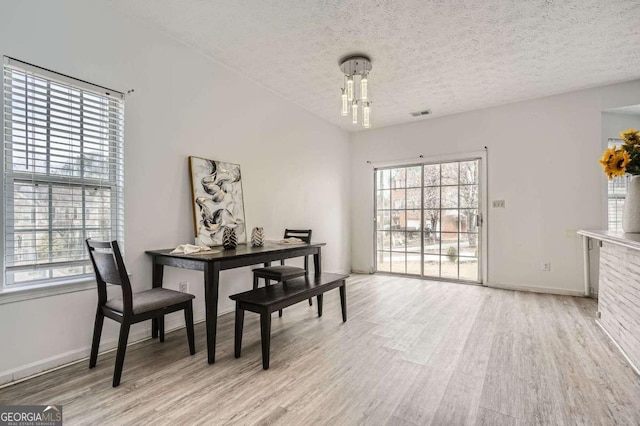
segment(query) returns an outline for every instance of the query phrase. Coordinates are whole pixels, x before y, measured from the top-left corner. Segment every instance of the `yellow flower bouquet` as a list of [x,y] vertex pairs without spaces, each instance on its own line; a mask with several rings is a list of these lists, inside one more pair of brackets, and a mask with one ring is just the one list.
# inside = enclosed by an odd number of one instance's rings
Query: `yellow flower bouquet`
[[625,143],[619,147],[615,146],[609,148],[604,152],[600,162],[604,169],[604,173],[611,179],[616,176],[624,176],[627,172],[631,175],[640,175],[640,131],[635,129],[629,129],[620,133],[620,137]]

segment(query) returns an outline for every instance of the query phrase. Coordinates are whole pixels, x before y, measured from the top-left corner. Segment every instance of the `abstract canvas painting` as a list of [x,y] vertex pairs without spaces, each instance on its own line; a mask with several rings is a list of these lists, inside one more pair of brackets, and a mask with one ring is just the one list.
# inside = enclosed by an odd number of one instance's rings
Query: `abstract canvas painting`
[[245,217],[240,166],[235,164],[189,156],[189,165],[191,177],[192,197],[194,216],[194,228],[198,243],[213,246],[222,244],[222,238],[225,228],[234,228],[239,243],[246,243]]

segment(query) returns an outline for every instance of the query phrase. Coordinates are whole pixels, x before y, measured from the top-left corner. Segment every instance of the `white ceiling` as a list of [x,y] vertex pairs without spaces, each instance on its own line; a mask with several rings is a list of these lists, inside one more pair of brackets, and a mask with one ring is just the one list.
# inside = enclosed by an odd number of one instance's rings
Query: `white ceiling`
[[132,14],[267,87],[315,114],[349,131],[361,129],[339,114],[339,97],[343,79],[338,66],[339,59],[352,52],[370,55],[373,65],[370,80],[373,128],[424,119],[409,117],[410,112],[431,108],[435,117],[640,77],[640,0],[406,0],[402,1],[354,0],[108,0],[116,9]]

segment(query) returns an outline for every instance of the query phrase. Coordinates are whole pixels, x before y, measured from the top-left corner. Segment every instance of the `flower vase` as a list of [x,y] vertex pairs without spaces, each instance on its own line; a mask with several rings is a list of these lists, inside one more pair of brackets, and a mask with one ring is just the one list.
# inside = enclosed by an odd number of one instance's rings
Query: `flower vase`
[[232,228],[225,228],[223,233],[222,244],[225,250],[226,249],[231,250],[236,248],[238,244],[238,242],[235,230]]
[[640,176],[633,176],[629,183],[627,193],[624,204],[622,219],[622,228],[625,233],[640,233]]
[[264,231],[262,227],[256,227],[252,229],[251,242],[252,246],[256,247],[260,247],[264,245],[264,241],[265,237],[264,235]]

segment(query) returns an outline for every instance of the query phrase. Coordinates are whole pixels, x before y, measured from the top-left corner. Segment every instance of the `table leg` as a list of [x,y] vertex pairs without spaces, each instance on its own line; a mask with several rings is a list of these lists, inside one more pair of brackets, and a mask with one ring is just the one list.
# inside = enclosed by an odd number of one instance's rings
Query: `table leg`
[[[152,287],[155,288],[162,287],[163,279],[164,265],[156,263],[157,258],[154,255],[153,259],[152,270]],[[152,318],[152,338],[158,338],[159,323],[157,318]]]
[[[317,251],[313,254],[314,260],[314,272],[317,277],[321,274],[321,248],[317,246]],[[319,297],[318,295],[317,300],[318,304],[322,304],[320,295]],[[309,301],[309,305],[312,306],[311,299]],[[319,313],[321,317],[321,306],[320,309],[319,307],[320,311]]]
[[218,300],[219,281],[220,265],[218,261],[211,263],[206,263],[205,268],[204,275],[206,319],[206,326],[208,361],[209,365],[215,363],[216,336],[217,322]]
[[314,258],[314,272],[317,276],[321,274],[321,249],[322,248],[318,247],[316,253],[315,252],[313,256]]
[[159,340],[160,342],[164,342],[165,336],[165,329],[164,316],[161,316],[156,318],[159,328]]
[[238,358],[241,356],[242,336],[243,332],[244,314],[244,310],[240,308],[239,302],[236,302],[235,325],[234,358]]
[[347,322],[347,312],[346,291],[346,282],[343,282],[343,286],[339,287],[342,316],[343,322]]
[[[270,280],[265,278],[265,286],[271,285],[270,284]],[[271,266],[271,262],[265,262],[264,265],[264,267],[269,267]]]

